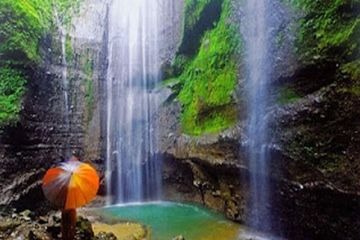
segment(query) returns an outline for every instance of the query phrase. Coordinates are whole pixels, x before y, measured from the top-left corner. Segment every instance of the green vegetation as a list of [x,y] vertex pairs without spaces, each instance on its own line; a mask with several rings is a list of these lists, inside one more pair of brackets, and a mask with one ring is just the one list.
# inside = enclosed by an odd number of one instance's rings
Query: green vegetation
[[36,63],[40,60],[39,49],[39,41],[45,30],[49,28],[50,22],[51,11],[49,11],[49,2],[41,0],[21,0],[17,1],[9,0],[2,0],[0,3],[0,91],[0,126],[10,124],[18,119],[18,114],[21,108],[21,100],[25,91],[24,87],[26,81],[23,73],[26,71],[27,66]]
[[[54,21],[54,10],[57,9],[57,13],[59,16],[63,16],[61,20],[65,23],[68,22],[72,13],[70,10],[79,5],[79,0],[74,1],[70,0],[59,0],[55,1],[47,0],[19,0],[15,1],[11,0],[2,0],[0,3],[0,42],[1,40],[0,51],[1,61],[8,61],[11,63],[26,63],[37,62],[40,60],[39,49],[39,42],[44,33],[50,30]],[[51,5],[53,1],[57,5],[55,6]]]
[[294,89],[287,87],[282,87],[279,92],[278,98],[277,101],[280,105],[284,105],[292,103],[301,98],[302,97],[298,94],[296,92]]
[[89,121],[91,118],[93,114],[93,110],[95,102],[95,92],[93,84],[93,63],[90,58],[87,58],[85,62],[83,72],[84,70],[85,76],[85,83],[84,81],[85,89],[85,99],[87,115],[87,120]]
[[358,85],[356,85],[351,87],[347,89],[346,90],[346,91],[358,97],[360,97],[360,86]]
[[0,69],[0,126],[11,123],[17,120],[18,116],[21,106],[21,102],[25,89],[25,83],[26,81],[21,72],[15,70],[8,67],[4,67]]
[[[206,32],[202,38],[200,48],[195,56],[191,59],[184,57],[178,58],[176,63],[182,71],[181,75],[177,77],[179,84],[173,87],[178,93],[178,98],[182,106],[181,122],[183,131],[188,134],[195,135],[216,132],[223,130],[234,124],[237,118],[237,112],[234,104],[233,95],[237,80],[237,60],[240,49],[240,38],[237,27],[230,24],[229,19],[231,13],[230,6],[230,1],[225,0],[223,4],[223,10],[219,22],[210,30]],[[190,18],[195,18],[191,14]]]
[[[41,39],[45,34],[51,32],[55,22],[54,16],[61,16],[59,21],[64,24],[69,22],[74,9],[78,9],[81,0],[59,0],[55,1],[49,0],[0,0],[0,84],[1,88],[0,93],[0,106],[1,112],[0,121],[0,125],[8,124],[18,119],[18,114],[20,110],[21,98],[24,93],[25,77],[25,73],[31,72],[41,60],[40,51],[40,43]],[[67,45],[68,53],[73,50]]]
[[65,55],[66,61],[68,64],[72,64],[71,63],[74,59],[74,50],[72,46],[71,37],[68,35],[66,35],[65,44]]
[[350,76],[350,78],[354,80],[360,84],[360,59],[357,59],[357,60],[344,64],[343,65],[341,68],[341,72]]
[[349,78],[352,81],[346,82],[347,86],[343,86],[338,90],[347,92],[358,96],[360,85],[360,41],[360,19],[359,15],[360,11],[360,0],[331,0],[327,1],[313,0],[290,0],[294,6],[302,11],[303,15],[300,22],[297,39],[297,51],[300,59],[304,65],[315,65],[319,71],[328,72],[328,69],[332,69],[336,66],[340,66],[335,72],[334,79],[342,81]]
[[205,32],[213,28],[219,20],[222,10],[222,6],[223,0],[185,0],[185,16],[184,23],[183,40],[178,50],[178,54],[181,54],[187,57],[193,57],[197,53],[199,49],[201,44],[201,40]]
[[[294,6],[302,10],[303,16],[301,19],[297,40],[297,50],[301,60],[306,65],[316,65],[318,69],[327,72],[329,68],[339,67],[335,72],[333,78],[343,82],[345,85],[341,87],[340,91],[344,91],[358,96],[360,87],[360,41],[360,19],[359,15],[360,11],[360,0],[331,0],[327,1],[313,0],[301,0],[299,1],[291,0]],[[350,81],[345,80],[350,79]]]
[[341,74],[345,76],[347,76],[351,79],[351,83],[350,86],[348,86],[342,89],[341,90],[352,94],[356,96],[360,96],[360,61],[359,59],[345,64],[341,67]]
[[48,2],[41,0],[21,0],[17,1],[9,0],[2,0],[0,3],[0,41],[1,39],[0,49],[1,61],[15,62],[19,62],[21,63],[41,60],[40,59],[38,51],[40,38],[44,32],[50,25],[50,14]]
[[201,14],[206,6],[212,1],[210,0],[185,0],[185,17],[186,15],[185,22],[185,29],[192,29],[200,19]]
[[[334,172],[338,178],[337,171],[341,173],[348,167],[348,162],[352,161],[352,151],[357,141],[346,141],[346,139],[357,139],[354,133],[357,126],[353,121],[359,117],[358,104],[360,93],[360,65],[359,58],[360,20],[359,16],[360,0],[330,0],[326,1],[316,0],[290,0],[296,8],[301,10],[301,17],[296,40],[297,52],[301,64],[299,80],[303,84],[295,83],[301,93],[301,88],[308,83],[315,85],[318,79],[319,89],[322,88],[322,94],[321,105],[313,105],[314,110],[303,116],[299,116],[298,120],[287,126],[289,133],[284,132],[283,136],[291,136],[290,139],[284,139],[284,143],[292,158],[301,160],[312,165],[324,173]],[[280,93],[280,102],[296,101],[296,92],[287,91]]]
[[360,22],[360,18],[358,17],[360,4],[360,0],[331,0],[327,1],[313,0],[302,0],[298,1],[293,1],[295,5],[304,12],[304,16],[301,20],[297,44],[298,48],[298,52],[304,62],[317,64],[322,61],[326,63],[330,61],[340,63],[353,60],[359,57],[359,52]]
[[[82,0],[55,0],[57,1],[52,1],[54,4],[54,8],[50,11],[55,11],[56,9],[56,12],[59,18],[59,22],[65,26],[69,27],[70,23],[71,25],[71,20],[72,16],[79,13],[80,7]],[[50,0],[45,0],[48,1]]]

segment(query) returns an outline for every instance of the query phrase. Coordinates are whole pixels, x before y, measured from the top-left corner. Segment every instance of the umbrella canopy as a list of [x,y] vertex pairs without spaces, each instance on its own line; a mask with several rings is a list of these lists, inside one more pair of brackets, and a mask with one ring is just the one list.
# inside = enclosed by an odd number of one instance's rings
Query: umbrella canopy
[[95,169],[88,164],[75,160],[70,160],[70,161],[63,163],[58,167],[49,169],[43,179],[43,184],[42,186],[45,197],[51,202],[61,209],[74,209],[82,206],[88,203],[96,196],[99,186],[99,177]]

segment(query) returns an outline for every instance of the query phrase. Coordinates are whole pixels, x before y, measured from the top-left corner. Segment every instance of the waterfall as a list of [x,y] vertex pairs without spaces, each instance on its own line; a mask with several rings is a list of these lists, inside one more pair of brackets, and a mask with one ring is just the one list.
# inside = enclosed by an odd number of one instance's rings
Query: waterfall
[[270,99],[269,93],[271,88],[272,65],[273,63],[272,42],[274,38],[274,18],[276,9],[273,9],[271,0],[247,0],[244,6],[244,13],[241,22],[242,33],[245,43],[246,77],[246,83],[248,118],[247,127],[246,131],[247,135],[246,147],[249,164],[250,178],[249,215],[248,224],[254,227],[264,229],[271,229],[271,213],[269,209],[270,199],[269,166],[269,132],[268,128],[269,120],[266,114]]
[[[67,65],[68,66],[67,60],[66,57],[66,40],[67,32],[60,19],[56,8],[54,8],[55,17],[55,21],[60,36],[61,50],[61,76],[62,80],[63,102],[63,109],[64,117],[65,131],[66,133],[70,133],[70,117],[69,94],[68,71]],[[70,158],[71,154],[70,143],[70,138],[66,138],[67,140],[65,143],[65,159]]]
[[157,134],[152,122],[153,116],[159,104],[158,96],[154,88],[160,79],[159,29],[160,15],[159,0],[113,0],[109,8],[108,31],[108,62],[106,90],[107,94],[107,101],[106,168],[107,190],[110,197],[108,203],[142,202],[142,201],[159,199],[161,194],[161,161],[155,157]]

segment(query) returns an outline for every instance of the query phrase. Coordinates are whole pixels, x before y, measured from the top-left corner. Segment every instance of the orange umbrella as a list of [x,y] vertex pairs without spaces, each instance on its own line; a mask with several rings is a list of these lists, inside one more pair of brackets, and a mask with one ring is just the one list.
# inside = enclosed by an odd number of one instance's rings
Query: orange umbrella
[[58,167],[52,168],[47,171],[43,179],[43,183],[42,187],[44,194],[47,199],[58,207],[62,209],[62,238],[65,240],[70,240],[74,239],[76,219],[76,208],[80,207],[88,203],[96,196],[99,186],[99,177],[95,169],[88,164],[82,163],[73,157],[69,162],[63,163]]
[[70,160],[69,162],[63,163],[58,167],[52,168],[48,170],[43,179],[43,186],[42,186],[45,197],[51,202],[61,209],[74,209],[82,206],[88,203],[96,196],[99,186],[99,177],[95,169],[88,164],[75,160]]

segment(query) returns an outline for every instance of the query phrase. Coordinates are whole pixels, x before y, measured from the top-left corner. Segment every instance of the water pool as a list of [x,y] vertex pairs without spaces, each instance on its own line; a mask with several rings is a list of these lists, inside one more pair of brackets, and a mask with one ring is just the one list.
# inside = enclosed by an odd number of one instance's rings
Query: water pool
[[246,228],[227,219],[222,215],[201,206],[192,204],[177,203],[171,202],[153,202],[149,203],[118,205],[112,206],[102,209],[103,213],[113,219],[138,222],[147,226],[150,230],[152,240],[171,240],[174,236],[182,235],[187,240],[237,240],[254,239],[258,240],[263,239],[274,239],[268,238],[253,232]]
[[196,205],[179,203],[165,202],[157,202],[153,203],[148,203],[125,205],[110,206],[103,209],[105,214],[117,219],[138,222],[148,226],[151,231],[151,238],[154,240],[171,240],[174,236],[182,235],[187,240],[232,240],[239,239],[239,234],[247,233],[246,229],[240,225],[230,221],[221,215],[203,207]]

